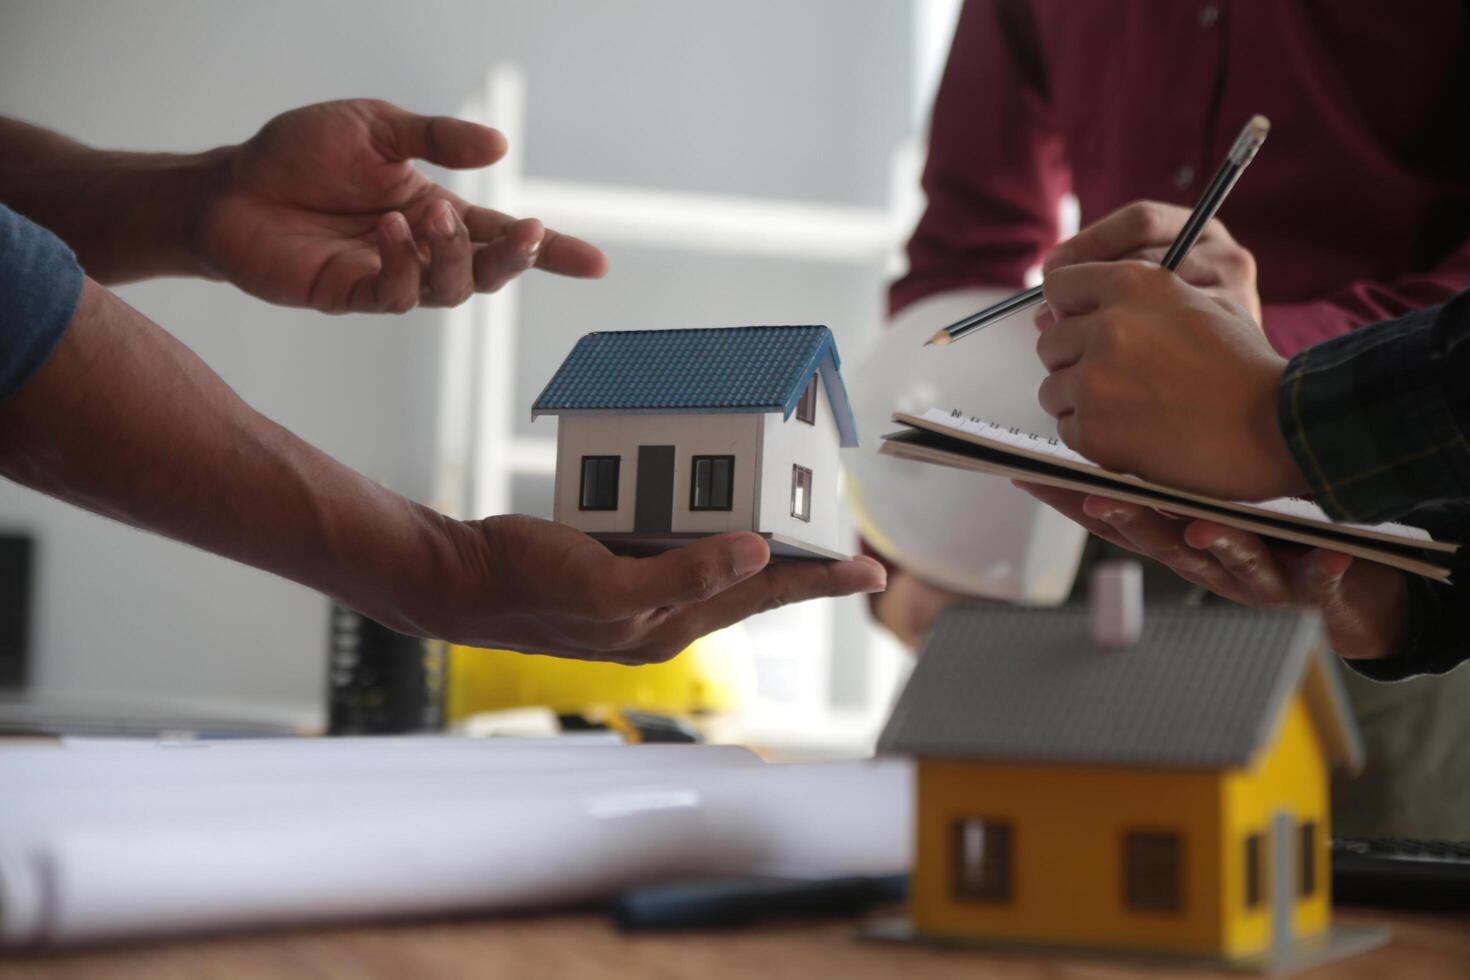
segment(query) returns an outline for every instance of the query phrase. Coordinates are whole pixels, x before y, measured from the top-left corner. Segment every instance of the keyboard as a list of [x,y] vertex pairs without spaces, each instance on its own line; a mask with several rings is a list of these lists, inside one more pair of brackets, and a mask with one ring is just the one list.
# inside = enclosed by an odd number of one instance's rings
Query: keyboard
[[1423,840],[1408,838],[1339,838],[1330,843],[1334,904],[1413,908],[1432,910],[1470,910],[1470,841]]

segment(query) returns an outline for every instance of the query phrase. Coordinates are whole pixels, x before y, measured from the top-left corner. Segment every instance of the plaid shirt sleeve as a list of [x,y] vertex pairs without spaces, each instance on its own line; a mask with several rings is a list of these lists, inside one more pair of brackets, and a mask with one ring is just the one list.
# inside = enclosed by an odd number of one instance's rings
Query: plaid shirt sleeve
[[1470,498],[1470,316],[1470,290],[1445,305],[1358,330],[1299,352],[1288,364],[1279,393],[1278,415],[1289,449],[1314,492],[1317,503],[1335,520],[1374,522],[1395,519],[1430,501]]
[[1369,523],[1396,519],[1428,529],[1437,539],[1467,543],[1456,556],[1451,585],[1409,576],[1411,635],[1400,655],[1385,660],[1349,662],[1355,670],[1374,679],[1391,680],[1424,673],[1443,673],[1470,657],[1470,432],[1470,290],[1446,304],[1348,334],[1302,351],[1288,363],[1278,396],[1278,417],[1290,452],[1312,488],[1316,502],[1334,519]]

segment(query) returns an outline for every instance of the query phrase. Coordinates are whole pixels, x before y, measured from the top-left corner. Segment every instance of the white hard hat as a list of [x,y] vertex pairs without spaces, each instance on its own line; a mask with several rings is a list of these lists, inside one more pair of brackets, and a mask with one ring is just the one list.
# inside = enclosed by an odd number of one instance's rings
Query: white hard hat
[[1036,392],[1045,373],[1035,353],[1036,330],[1032,311],[1025,311],[948,346],[924,346],[924,341],[938,329],[1003,297],[999,292],[971,289],[944,293],[913,304],[902,312],[846,376],[860,431],[861,449],[844,454],[847,493],[861,534],[882,555],[930,583],[965,594],[1036,604],[1059,604],[1070,592],[1086,537],[1084,529],[997,477],[878,455],[880,436],[897,428],[890,418],[894,410],[921,414],[930,408],[961,409],[967,414],[1039,434],[1055,435],[1054,422],[1038,406]]

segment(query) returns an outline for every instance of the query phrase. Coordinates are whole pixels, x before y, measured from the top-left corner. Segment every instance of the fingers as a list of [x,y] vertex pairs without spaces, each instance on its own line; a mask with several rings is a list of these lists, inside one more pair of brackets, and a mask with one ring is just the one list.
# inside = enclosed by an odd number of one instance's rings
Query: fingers
[[423,300],[428,306],[453,307],[467,300],[477,287],[473,267],[474,256],[467,228],[449,201],[441,200],[431,208],[427,223],[427,234],[431,255]]
[[403,313],[413,309],[419,301],[422,262],[415,246],[410,227],[404,215],[398,212],[391,212],[378,219],[377,230],[381,266],[376,276],[367,280],[371,287],[366,295],[354,296],[351,306],[360,311]]
[[1158,287],[1172,279],[1172,274],[1148,263],[1128,261],[1080,264],[1058,269],[1047,276],[1042,285],[1044,300],[1057,320],[1090,313],[1115,300],[1132,297]]
[[1063,323],[1051,322],[1043,328],[1037,340],[1036,349],[1038,356],[1049,372],[1055,372],[1075,364],[1082,356],[1098,324],[1097,317],[1089,314],[1069,318]]
[[507,145],[504,135],[491,128],[446,116],[421,116],[387,103],[378,103],[375,108],[380,117],[388,124],[393,153],[399,160],[420,159],[451,169],[467,169],[487,166],[500,159],[506,153]]
[[594,245],[577,238],[548,230],[537,265],[542,269],[564,275],[582,278],[599,278],[606,274],[608,262],[606,255]]
[[1211,557],[1201,551],[1197,560],[1178,555],[1180,523],[1148,509],[1100,497],[1040,485],[1015,482],[1017,486],[1079,524],[1095,535],[1119,547],[1162,562],[1182,578],[1234,601],[1245,601],[1244,593],[1230,586],[1228,576],[1222,568],[1210,569]]
[[[1039,406],[1049,415],[1060,420],[1075,414],[1076,404],[1075,387],[1079,372],[1076,367],[1066,367],[1049,374],[1040,384],[1037,394]],[[1076,449],[1076,444],[1064,435],[1059,433],[1069,446]],[[1043,333],[1043,337],[1055,331],[1049,330]]]
[[1187,525],[1159,514],[1151,509],[1128,503],[1090,496],[1084,505],[1084,511],[1092,518],[1105,522],[1127,541],[1125,547],[1158,561],[1186,580],[1206,588],[1228,599],[1244,604],[1252,604],[1252,594],[1209,553],[1192,547],[1185,539]]
[[1032,484],[1016,483],[1019,487],[1081,525],[1095,535],[1115,545],[1161,562],[1187,581],[1208,589],[1225,598],[1245,604],[1249,602],[1247,591],[1233,582],[1229,573],[1209,554],[1185,543],[1183,536],[1200,521],[1186,525],[1145,508],[1100,497]]
[[1015,480],[1013,484],[1073,520],[1104,540],[1161,562],[1183,578],[1240,604],[1261,607],[1283,607],[1310,603],[1321,611],[1331,626],[1336,619],[1339,633],[1346,631],[1342,620],[1354,625],[1358,615],[1346,598],[1344,582],[1353,557],[1317,548],[1298,557],[1292,552],[1277,552],[1255,534],[1207,521],[1180,522],[1134,504]]
[[1037,308],[1033,318],[1033,322],[1039,331],[1045,331],[1056,322],[1056,318],[1047,304],[1043,302]]
[[[1119,260],[1143,249],[1156,248],[1165,249],[1173,242],[1189,217],[1190,211],[1182,207],[1149,201],[1139,201],[1128,205],[1089,225],[1072,238],[1053,249],[1043,262],[1043,274],[1048,275],[1055,270],[1076,264]],[[1199,239],[1200,243],[1226,235],[1223,226],[1213,220],[1206,226]]]
[[1305,553],[1296,572],[1302,591],[1320,611],[1331,648],[1340,656],[1351,659],[1389,657],[1401,650],[1410,634],[1410,600],[1406,573],[1372,561],[1359,561],[1341,553],[1314,549]]
[[[582,278],[599,278],[607,272],[607,259],[600,249],[580,239],[545,228],[539,252],[534,256],[534,265],[543,270],[563,275]],[[469,207],[464,211],[464,219],[469,228],[471,241],[491,246],[513,226],[521,222],[509,216],[487,208]]]
[[698,540],[650,558],[610,557],[606,565],[588,569],[587,593],[594,598],[593,618],[608,621],[628,619],[656,610],[709,599],[765,568],[770,560],[769,547],[762,537],[749,533],[731,533]]
[[1343,586],[1346,575],[1354,560],[1352,556],[1323,549],[1313,549],[1305,556],[1298,573],[1298,579],[1304,599],[1322,610],[1324,616],[1329,615],[1344,601]]
[[534,266],[542,248],[545,230],[537,219],[525,219],[507,224],[497,239],[477,248],[474,257],[474,288],[481,292],[495,292],[521,274]]
[[1208,551],[1249,596],[1251,605],[1270,608],[1292,606],[1296,600],[1288,575],[1264,540],[1256,534],[1204,521],[1195,521],[1184,530],[1184,541],[1192,547]]
[[643,651],[650,660],[669,659],[699,637],[757,614],[810,599],[882,591],[886,585],[886,571],[880,563],[865,555],[846,561],[790,561],[771,565],[759,574],[709,599],[675,610],[650,638]]
[[[1238,254],[1250,255],[1236,246],[1228,246],[1219,241],[1211,242],[1200,241],[1173,271],[1181,280],[1198,287],[1208,287],[1220,284],[1223,280],[1222,269],[1235,262]],[[1167,252],[1165,246],[1141,249],[1126,255],[1118,256],[1117,259],[1160,266]]]
[[[573,260],[559,263],[573,274],[600,275],[607,265],[601,252],[586,243],[550,232],[537,219],[505,219],[494,225],[497,233],[487,242],[477,242],[475,227],[485,230],[491,226],[484,218],[468,221],[472,212],[493,213],[470,207],[463,216],[449,199],[441,199],[430,204],[418,219],[420,239],[427,245],[428,261],[419,253],[409,224],[398,211],[382,216],[377,227],[381,269],[365,276],[348,307],[363,312],[405,312],[420,303],[435,307],[453,307],[467,300],[475,292],[495,292],[524,272],[540,264],[548,248],[560,244],[564,260],[569,253]],[[577,250],[589,249],[595,258]]]
[[1020,481],[1012,481],[1013,485],[1056,510],[1093,534],[1112,544],[1133,551],[1131,543],[1106,522],[1094,518],[1085,511],[1086,501],[1098,499],[1079,492]]

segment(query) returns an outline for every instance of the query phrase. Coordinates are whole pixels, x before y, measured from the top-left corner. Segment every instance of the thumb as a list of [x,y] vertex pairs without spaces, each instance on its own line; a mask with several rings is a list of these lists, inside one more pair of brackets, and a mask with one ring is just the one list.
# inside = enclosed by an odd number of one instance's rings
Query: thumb
[[492,128],[446,116],[424,116],[411,113],[388,104],[380,110],[391,130],[393,155],[400,160],[421,159],[440,166],[455,169],[469,169],[491,165],[506,153],[507,143],[503,134]]

